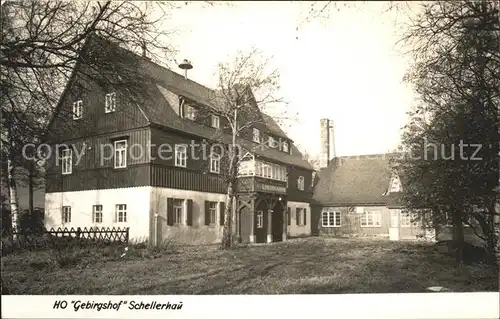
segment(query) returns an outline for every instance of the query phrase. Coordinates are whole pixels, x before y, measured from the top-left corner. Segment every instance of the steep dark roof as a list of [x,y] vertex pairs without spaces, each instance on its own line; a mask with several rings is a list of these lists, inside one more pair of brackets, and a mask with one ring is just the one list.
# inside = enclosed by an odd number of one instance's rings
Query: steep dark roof
[[[161,91],[163,87],[159,87],[152,96],[153,100],[141,106],[150,122],[182,132],[189,133],[203,138],[210,139],[216,136],[216,130],[210,127],[201,125],[190,120],[179,117],[175,112],[172,105],[170,105],[167,99]],[[268,147],[262,148],[253,142],[239,138],[237,140],[240,145],[258,155],[271,160],[282,162],[292,165],[312,170],[310,165],[303,157],[299,150],[293,146],[291,155]],[[228,134],[222,137],[225,142],[229,142],[232,140]]]
[[[113,59],[121,61],[131,65],[136,72],[152,81],[148,81],[149,99],[138,105],[150,124],[157,125],[166,128],[176,130],[211,140],[215,135],[215,130],[210,127],[195,123],[187,119],[180,118],[174,110],[175,105],[171,105],[173,101],[169,101],[166,93],[170,92],[176,95],[180,95],[204,105],[211,106],[217,100],[214,91],[202,85],[184,77],[174,72],[130,51],[120,47],[98,36],[91,36],[86,43],[82,51],[91,50],[95,42],[98,54],[103,50],[102,45],[113,48]],[[256,143],[238,138],[238,143],[243,147],[264,158],[311,170],[314,170],[309,163],[303,159],[302,153],[292,144],[291,155],[271,148],[258,148]],[[275,135],[288,138],[275,121],[269,116],[261,112],[263,123],[267,130]],[[61,97],[50,123],[53,123],[60,110],[63,99]],[[78,63],[62,96],[67,92],[69,85],[77,72]],[[231,141],[227,135],[223,137],[227,142]]]
[[[188,133],[208,139],[213,138],[216,132],[213,128],[196,123],[188,119],[184,119],[178,116],[174,109],[177,105],[172,105],[167,96],[169,92],[186,97],[192,100],[210,107],[216,100],[214,91],[185,77],[122,48],[125,54],[130,54],[139,61],[139,70],[146,73],[152,80],[150,89],[151,91],[150,95],[151,99],[140,106],[145,115],[151,123],[156,124],[172,129]],[[271,148],[262,148],[250,141],[238,139],[238,143],[245,148],[264,158],[285,163],[307,169],[314,170],[311,166],[303,157],[300,151],[292,145],[292,154],[288,154]],[[263,119],[263,123],[270,132],[277,136],[288,138],[273,118],[270,116],[261,112]],[[224,136],[227,142],[231,141],[229,136]]]
[[381,154],[340,157],[333,159],[327,167],[322,169],[318,173],[319,180],[314,190],[313,200],[316,204],[325,205],[352,206],[357,205],[384,205],[388,204],[388,200],[393,200],[394,193],[391,197],[385,195],[388,189],[391,177],[391,173],[389,163],[390,159],[394,154],[393,153]]

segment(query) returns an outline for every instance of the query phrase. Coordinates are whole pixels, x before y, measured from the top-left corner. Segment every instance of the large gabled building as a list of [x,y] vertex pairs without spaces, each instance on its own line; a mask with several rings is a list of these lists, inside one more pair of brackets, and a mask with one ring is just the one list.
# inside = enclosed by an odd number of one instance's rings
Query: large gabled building
[[[130,238],[156,243],[172,238],[180,242],[190,244],[220,242],[222,234],[224,204],[227,190],[220,175],[220,164],[216,158],[191,156],[188,145],[192,144],[201,145],[217,136],[227,136],[228,132],[224,118],[215,116],[196,117],[196,112],[201,106],[209,108],[213,102],[211,90],[155,63],[146,58],[109,44],[113,49],[113,58],[118,60],[121,54],[137,65],[148,93],[139,103],[127,98],[127,91],[117,86],[109,87],[102,81],[82,81],[78,64],[61,99],[50,127],[53,156],[49,158],[47,166],[45,203],[46,227],[130,227]],[[282,240],[288,236],[310,235],[310,202],[312,195],[312,168],[287,136],[270,116],[261,113],[262,120],[240,134],[238,143],[246,156],[241,162],[237,202],[235,234],[244,242],[269,242]],[[171,150],[171,156],[160,156],[162,146]],[[101,47],[96,54],[111,54]],[[72,119],[60,115],[73,113]]]

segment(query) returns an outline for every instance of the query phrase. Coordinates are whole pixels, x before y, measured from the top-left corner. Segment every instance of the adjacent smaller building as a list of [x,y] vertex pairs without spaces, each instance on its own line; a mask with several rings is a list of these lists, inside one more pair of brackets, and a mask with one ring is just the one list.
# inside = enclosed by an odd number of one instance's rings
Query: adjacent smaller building
[[312,219],[311,232],[316,235],[341,236],[353,237],[358,236],[375,236],[386,237],[392,240],[415,239],[425,236],[425,232],[421,226],[410,213],[404,212],[398,201],[399,195],[402,189],[400,178],[392,173],[390,169],[390,159],[399,154],[393,153],[340,157],[331,157],[333,146],[333,127],[330,121],[326,119],[321,119],[321,162],[324,167],[319,170],[315,183],[312,207]]

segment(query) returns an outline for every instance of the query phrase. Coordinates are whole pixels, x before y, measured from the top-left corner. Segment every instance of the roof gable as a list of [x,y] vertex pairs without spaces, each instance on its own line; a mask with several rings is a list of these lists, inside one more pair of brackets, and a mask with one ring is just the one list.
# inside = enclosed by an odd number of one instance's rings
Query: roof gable
[[400,192],[402,191],[402,187],[400,179],[398,175],[394,173],[393,176],[392,176],[389,184],[388,193],[395,193]]
[[[133,61],[132,66],[128,71],[137,74],[143,83],[147,98],[136,105],[149,123],[158,125],[208,139],[212,138],[217,134],[213,128],[181,118],[178,113],[179,95],[201,104],[214,107],[214,103],[218,101],[216,92],[206,87],[134,53],[118,46],[98,36],[92,36],[85,44],[84,48],[97,47],[97,52],[91,52],[98,55],[103,51],[102,46],[106,44],[113,48],[113,58],[128,61]],[[310,164],[302,158],[302,154],[296,149],[292,148],[293,152],[289,154],[270,148],[257,147],[257,144],[247,140],[239,139],[239,143],[244,147],[262,157],[311,170]],[[288,138],[271,117],[261,112],[255,104],[256,108],[263,119],[261,125],[265,126],[267,130],[275,135]],[[55,111],[54,118],[60,111],[61,101]],[[73,72],[72,77],[78,72],[78,63]],[[71,85],[71,80],[66,87],[65,92]]]

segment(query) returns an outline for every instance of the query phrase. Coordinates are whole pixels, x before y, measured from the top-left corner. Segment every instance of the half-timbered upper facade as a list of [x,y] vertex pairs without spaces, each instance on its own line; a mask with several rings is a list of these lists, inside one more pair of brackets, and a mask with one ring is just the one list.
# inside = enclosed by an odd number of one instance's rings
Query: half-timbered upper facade
[[[47,161],[46,186],[46,226],[92,227],[115,226],[129,226],[131,238],[158,243],[173,237],[184,243],[213,243],[221,240],[224,205],[227,191],[221,173],[220,157],[204,154],[207,145],[215,142],[214,137],[230,134],[225,118],[197,111],[210,105],[210,89],[124,49],[115,48],[113,59],[119,59],[119,54],[124,54],[140,76],[145,95],[138,96],[124,84],[120,85],[121,73],[112,74],[119,84],[110,86],[96,72],[91,80],[82,75],[77,65],[61,99],[50,127],[51,155]],[[312,169],[293,143],[270,116],[260,113],[261,119],[239,135],[237,142],[242,151],[239,170],[235,233],[245,242],[267,242],[281,240],[287,236],[310,235],[310,201],[312,197]]]

